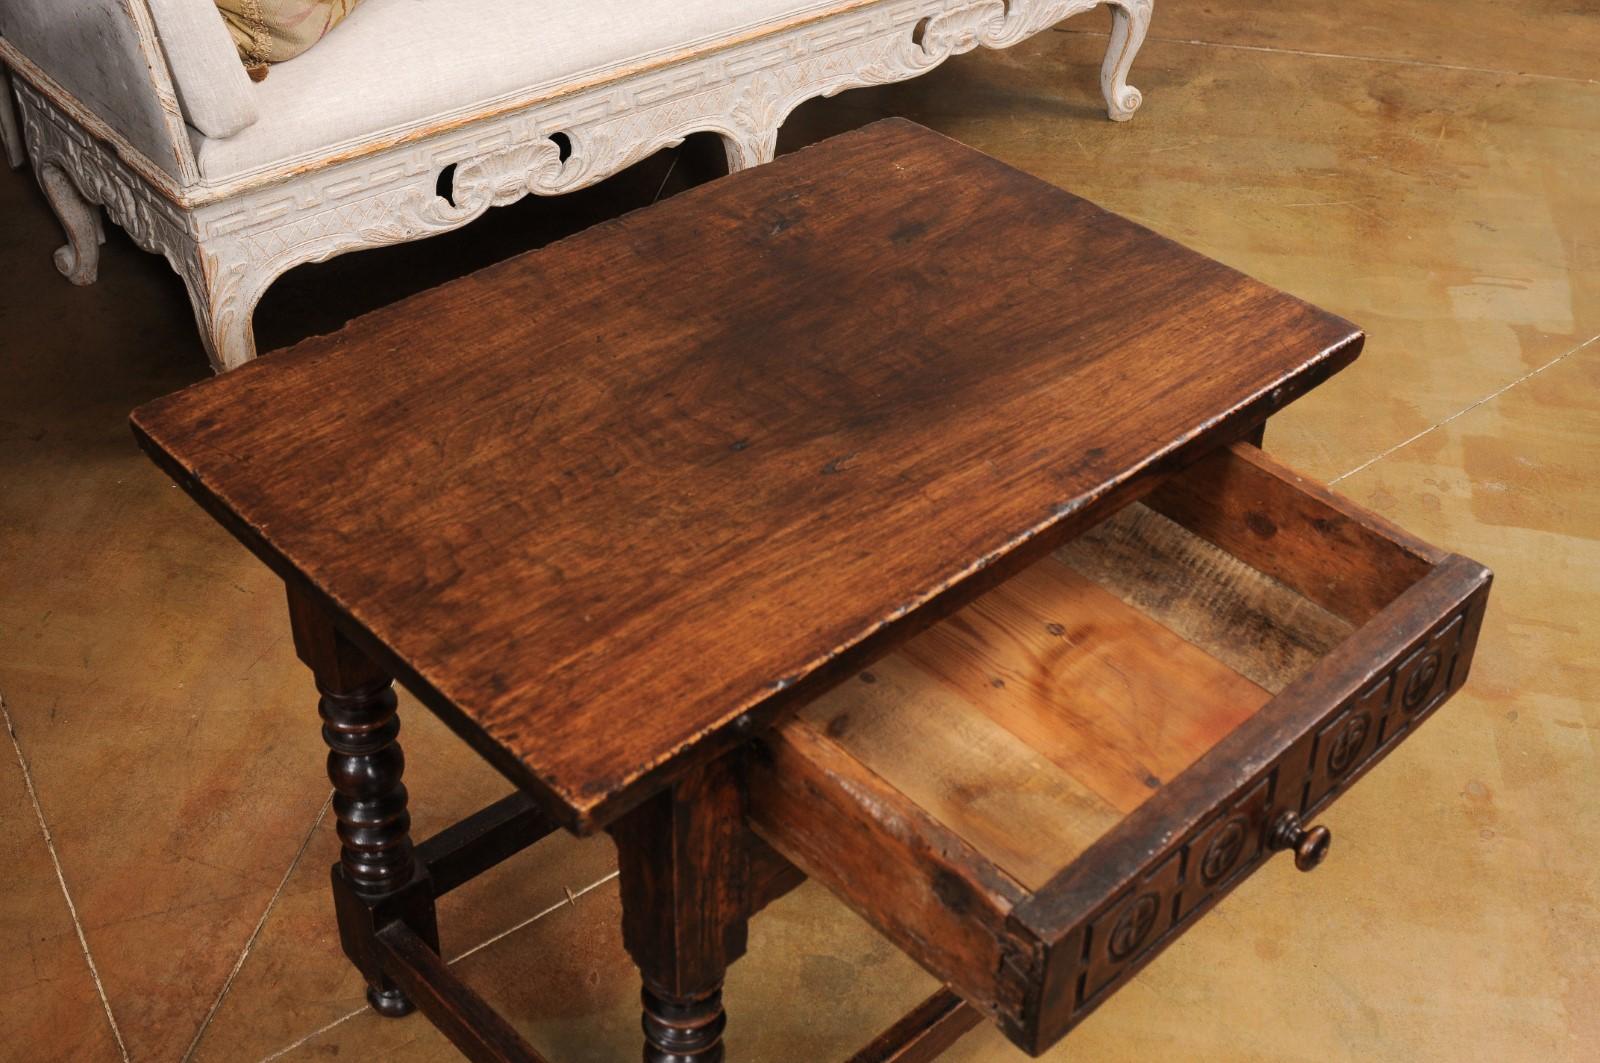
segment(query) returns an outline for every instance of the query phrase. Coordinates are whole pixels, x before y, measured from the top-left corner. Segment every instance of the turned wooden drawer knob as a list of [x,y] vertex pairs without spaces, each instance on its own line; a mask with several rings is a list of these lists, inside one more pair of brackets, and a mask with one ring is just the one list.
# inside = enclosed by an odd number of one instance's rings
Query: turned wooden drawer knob
[[1307,829],[1302,823],[1298,813],[1287,811],[1279,815],[1273,824],[1268,836],[1268,847],[1274,851],[1293,849],[1295,856],[1295,866],[1299,871],[1308,872],[1320,865],[1327,855],[1331,842],[1331,833],[1326,827],[1318,826]]

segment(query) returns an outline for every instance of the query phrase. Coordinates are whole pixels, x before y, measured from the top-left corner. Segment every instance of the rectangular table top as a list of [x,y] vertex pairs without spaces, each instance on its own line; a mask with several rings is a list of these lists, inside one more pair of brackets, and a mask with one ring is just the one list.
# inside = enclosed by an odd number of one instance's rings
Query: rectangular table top
[[847,134],[417,295],[135,411],[134,433],[166,470],[268,564],[330,606],[344,628],[491,761],[574,830],[599,827],[678,772],[845,675],[1130,498],[1156,475],[1239,435],[1355,358],[1362,339],[1355,327],[984,155],[910,123],[893,119]]

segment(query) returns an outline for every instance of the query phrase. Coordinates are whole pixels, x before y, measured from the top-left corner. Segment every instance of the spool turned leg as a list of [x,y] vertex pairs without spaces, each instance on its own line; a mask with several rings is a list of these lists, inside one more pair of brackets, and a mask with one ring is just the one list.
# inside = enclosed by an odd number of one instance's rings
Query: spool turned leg
[[750,893],[742,782],[734,758],[726,757],[688,776],[624,817],[610,829],[618,847],[625,945],[642,972],[644,1063],[720,1063],[724,1058],[722,1036],[726,1021],[720,994],[726,967],[744,953]]
[[[388,678],[342,691],[320,685],[319,711],[324,721],[323,734],[329,749],[326,771],[335,791],[332,802],[342,847],[338,871],[359,899],[376,902],[411,881],[414,870],[406,790],[401,780],[405,760],[398,740],[397,698]],[[413,1005],[385,978],[369,983],[367,1000],[379,1014],[398,1018],[413,1010]]]
[[722,1034],[726,1024],[720,987],[698,998],[682,998],[653,989],[647,981],[641,995],[643,1007],[642,1024],[645,1036],[644,1060],[650,1063],[719,1063],[724,1057]]
[[375,939],[377,931],[394,919],[403,920],[437,951],[437,932],[430,884],[415,862],[403,775],[405,757],[397,740],[400,728],[392,679],[338,632],[320,607],[290,591],[290,611],[297,653],[315,674],[324,738],[328,746],[327,773],[334,790],[332,804],[341,845],[340,861],[332,868],[333,889],[344,951],[368,980],[368,1001],[378,1013],[392,1018],[409,1014],[415,1007],[381,969]]

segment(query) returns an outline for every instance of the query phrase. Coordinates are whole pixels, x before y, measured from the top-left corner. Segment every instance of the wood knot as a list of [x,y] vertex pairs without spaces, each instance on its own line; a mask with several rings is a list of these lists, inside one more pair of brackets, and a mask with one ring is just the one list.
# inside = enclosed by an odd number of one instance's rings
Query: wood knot
[[1264,539],[1274,537],[1278,529],[1275,522],[1265,514],[1255,511],[1246,513],[1244,520],[1250,531],[1259,537]]

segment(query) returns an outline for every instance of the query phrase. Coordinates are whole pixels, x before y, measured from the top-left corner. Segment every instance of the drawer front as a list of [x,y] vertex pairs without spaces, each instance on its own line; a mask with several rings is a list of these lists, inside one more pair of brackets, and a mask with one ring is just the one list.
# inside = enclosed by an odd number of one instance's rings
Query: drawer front
[[1465,681],[1488,591],[1488,573],[1463,558],[1449,558],[1426,579],[1122,821],[1039,890],[1027,891],[937,822],[927,811],[853,759],[832,737],[793,720],[764,739],[750,773],[752,827],[784,857],[817,879],[936,976],[949,983],[1025,1050],[1043,1053],[1276,851],[1274,829],[1286,812],[1308,819],[1392,749]]
[[[1433,550],[1249,451],[1219,457],[1171,506],[1197,535],[1347,621],[1337,636],[1255,708],[1206,736],[1203,749],[1173,772],[1136,775],[1149,792],[1112,811],[1038,782],[1061,763],[1042,754],[1064,732],[1061,757],[1125,752],[1124,732],[1105,738],[1110,711],[1081,710],[1018,716],[1014,707],[1047,703],[1030,691],[1085,699],[1097,673],[1059,663],[1074,645],[1100,637],[1095,653],[1127,653],[1120,663],[1145,668],[1185,702],[1218,695],[1164,647],[1172,629],[1150,632],[1095,597],[1070,599],[1080,613],[1058,616],[993,609],[954,616],[942,642],[909,648],[910,660],[940,645],[946,662],[983,661],[983,670],[951,670],[931,686],[915,686],[907,662],[882,662],[854,694],[814,718],[803,712],[760,739],[749,774],[751,828],[786,859],[823,884],[932,973],[949,984],[1028,1052],[1043,1053],[1276,851],[1290,847],[1306,869],[1321,859],[1326,833],[1306,822],[1415,729],[1466,680],[1492,577],[1481,565]],[[1004,638],[1035,629],[1044,631],[1031,658],[1006,658]],[[1044,598],[1066,584],[1017,580],[1018,594]],[[1088,757],[1072,785],[1100,779],[1106,761]],[[982,811],[1010,792],[1022,798],[986,819]],[[1136,631],[1135,652],[1103,634]],[[1229,598],[1201,596],[1196,607],[1225,608]],[[998,739],[989,713],[1011,713]],[[1037,829],[1046,821],[1066,824],[1057,835]],[[1045,667],[1053,683],[1026,686]],[[1200,578],[1184,567],[1171,580]]]
[[[1403,642],[1356,692],[1316,718],[1263,770],[1254,774],[1169,847],[1149,854],[1123,887],[1084,920],[1081,933],[1064,932],[1061,923],[1042,923],[1042,936],[1080,942],[1078,954],[1062,953],[1044,962],[1058,967],[1037,979],[1039,1021],[1016,1031],[1035,1036],[1029,1047],[1042,1052],[1273,854],[1272,827],[1285,812],[1295,812],[1303,821],[1322,808],[1392,749],[1466,680],[1488,589],[1485,584],[1414,640]],[[1018,911],[1020,918],[1083,901],[1079,882],[1071,872]],[[1118,832],[1127,835],[1160,828],[1136,814]],[[1090,852],[1078,864],[1093,863],[1098,854]],[[1110,838],[1107,850],[1127,839]],[[1219,746],[1219,760],[1233,752]]]
[[1470,661],[1471,648],[1465,645],[1471,619],[1466,609],[1442,622],[1356,698],[1333,714],[1318,730],[1309,750],[1306,791],[1299,808],[1308,814],[1324,806],[1346,782],[1353,780],[1377,754],[1385,753],[1460,686]]

